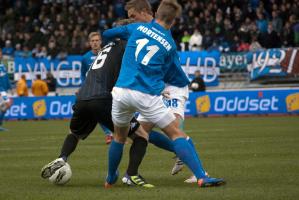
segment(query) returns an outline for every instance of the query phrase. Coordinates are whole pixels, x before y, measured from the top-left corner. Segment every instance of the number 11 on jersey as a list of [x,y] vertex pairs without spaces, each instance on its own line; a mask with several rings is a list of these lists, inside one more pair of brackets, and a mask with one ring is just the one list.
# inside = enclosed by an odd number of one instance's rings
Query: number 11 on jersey
[[[141,64],[146,65],[148,64],[150,60],[159,49],[160,48],[156,45],[150,45],[152,46],[148,46],[147,45],[146,50],[148,50],[147,54],[144,57],[141,62]],[[140,52],[145,46],[149,41],[148,39],[144,38],[142,39],[136,40],[137,47],[135,53],[135,58],[137,62],[137,60],[138,56]]]

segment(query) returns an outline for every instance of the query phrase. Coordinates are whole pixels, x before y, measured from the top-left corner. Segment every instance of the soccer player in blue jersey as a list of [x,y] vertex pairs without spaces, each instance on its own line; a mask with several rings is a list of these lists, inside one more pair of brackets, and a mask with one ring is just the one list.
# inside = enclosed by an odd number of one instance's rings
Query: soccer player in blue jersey
[[[169,76],[168,80],[165,80],[166,84],[164,91],[164,100],[167,106],[171,108],[175,115],[177,123],[176,122],[177,127],[183,130],[184,122],[184,117],[185,103],[188,98],[189,94],[188,85],[189,83],[187,82],[178,86],[176,82],[176,76]],[[125,9],[126,9],[128,13],[128,17],[135,20],[135,22],[150,22],[153,20],[153,16],[152,9],[150,3],[146,0],[130,0],[126,5]],[[147,132],[150,132],[149,137],[149,142],[152,143],[161,148],[169,151],[174,152],[173,145],[171,141],[164,135],[155,131],[150,131],[153,126],[149,126],[143,125],[143,126]],[[172,169],[171,174],[174,175],[181,171],[184,165],[180,159],[176,157],[176,161],[174,166]],[[191,177],[184,182],[194,182],[194,176]],[[127,173],[123,179],[124,182],[131,177]],[[141,125],[145,119],[141,116],[137,119],[140,121]],[[129,160],[129,166],[135,165]],[[186,76],[183,73],[182,76]]]
[[[101,49],[101,44],[102,42],[100,33],[96,32],[91,32],[88,37],[90,48],[91,46],[91,50],[84,54],[82,59],[81,72],[81,78],[82,84],[85,80],[87,75],[87,73],[90,67],[93,63],[98,54],[98,53]],[[105,140],[106,144],[110,144],[113,139],[112,133],[108,128],[101,124],[99,124],[105,134]]]
[[2,59],[2,51],[0,47],[0,131],[4,131],[8,130],[2,127],[2,126],[5,113],[9,108],[11,106],[11,102],[12,102],[9,97],[8,99],[7,92],[7,91],[11,89],[11,85],[9,79],[5,66],[1,63]]
[[[120,74],[116,84],[112,92],[113,97],[112,112],[112,118],[114,123],[115,135],[115,139],[111,144],[109,151],[109,168],[105,186],[107,188],[111,187],[117,180],[118,174],[117,169],[121,159],[124,145],[128,133],[130,120],[136,111],[142,114],[144,118],[148,121],[150,125],[154,124],[163,130],[173,141],[174,150],[176,154],[191,170],[197,178],[199,187],[220,185],[225,182],[223,179],[211,178],[206,175],[202,167],[194,147],[186,139],[186,134],[177,128],[174,114],[165,105],[161,97],[161,93],[164,88],[164,78],[169,78],[171,71],[179,71],[183,69],[178,64],[178,56],[176,52],[176,47],[169,30],[174,22],[174,19],[181,13],[181,6],[174,0],[163,0],[159,6],[156,15],[156,19],[150,23],[138,23],[112,29],[104,32],[103,35],[108,39],[118,37],[125,39],[129,38],[123,59]],[[182,84],[186,81],[189,82],[186,76],[179,76],[176,81]]]

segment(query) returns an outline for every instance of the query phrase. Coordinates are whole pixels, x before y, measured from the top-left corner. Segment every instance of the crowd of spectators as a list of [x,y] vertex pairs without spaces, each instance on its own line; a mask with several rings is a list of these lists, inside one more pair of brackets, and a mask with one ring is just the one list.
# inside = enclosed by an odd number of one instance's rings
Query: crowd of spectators
[[[179,50],[198,50],[205,49],[210,50],[217,49],[221,51],[245,51],[263,48],[299,47],[299,0],[184,0],[178,0],[183,6],[183,14],[172,29],[173,36],[177,43]],[[6,56],[64,58],[67,54],[82,54],[88,50],[88,34],[93,31],[101,31],[111,27],[114,21],[120,18],[126,18],[126,13],[124,9],[125,0],[42,0],[0,0],[0,46]],[[149,0],[155,9],[160,2],[157,0]]]
[[218,49],[222,51],[241,51],[256,50],[262,48],[273,48],[292,47],[299,46],[299,0],[223,0],[195,1],[181,0],[184,12],[183,17],[179,19],[173,31],[175,39],[180,42],[182,48],[190,50],[197,49]]

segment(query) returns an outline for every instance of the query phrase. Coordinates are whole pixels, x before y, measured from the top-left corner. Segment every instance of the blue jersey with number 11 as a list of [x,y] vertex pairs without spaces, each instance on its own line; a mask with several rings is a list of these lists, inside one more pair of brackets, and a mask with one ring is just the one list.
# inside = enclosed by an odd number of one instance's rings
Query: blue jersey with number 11
[[160,95],[164,87],[164,77],[170,67],[172,68],[175,63],[173,59],[177,56],[176,51],[176,47],[169,30],[165,29],[153,20],[151,23],[137,23],[111,29],[104,32],[103,36],[108,39],[118,37],[122,39],[128,39],[127,46],[123,58],[120,74],[116,84],[116,87],[128,88],[134,90],[153,95]]

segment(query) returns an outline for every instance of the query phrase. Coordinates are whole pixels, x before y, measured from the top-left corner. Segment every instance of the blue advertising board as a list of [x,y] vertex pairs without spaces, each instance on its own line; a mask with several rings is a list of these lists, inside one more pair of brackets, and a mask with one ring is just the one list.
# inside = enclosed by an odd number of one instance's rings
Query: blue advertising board
[[[204,115],[208,116],[219,115],[245,115],[268,114],[299,114],[299,88],[294,89],[266,89],[246,90],[224,91],[196,92],[191,92],[188,100],[186,103],[185,114],[188,116]],[[70,118],[72,114],[72,106],[75,101],[75,96],[55,96],[51,97],[19,97],[13,98],[13,104],[10,109],[6,112],[5,117],[7,119],[31,119],[40,118],[47,119]]]
[[[30,88],[32,82],[35,78],[36,74],[41,74],[44,80],[46,76],[46,72],[51,72],[57,80],[58,87],[77,87],[81,85],[80,75],[82,56],[66,56],[68,57],[64,60],[41,58],[24,58],[16,57],[9,71],[14,75],[14,80],[17,81],[23,73],[25,74],[28,81],[26,82]],[[207,86],[218,86],[218,80],[219,70],[220,52],[218,51],[202,51],[198,52],[179,52],[181,63],[184,70],[187,75],[191,80],[193,77],[194,71],[200,70],[204,80]]]
[[57,87],[77,87],[81,85],[81,75],[80,73],[82,56],[67,56],[65,60],[54,59],[40,58],[31,58],[33,57],[26,58],[16,57],[14,60],[14,70],[12,70],[14,74],[14,80],[19,80],[21,75],[24,74],[26,75],[27,83],[28,86],[31,87],[32,80],[36,79],[35,78],[36,74],[42,74],[42,79],[46,79],[46,73],[51,72],[57,80]]
[[[274,49],[262,50],[254,52],[221,53],[220,51],[204,51],[178,52],[182,66],[187,76],[191,79],[194,77],[194,72],[199,70],[206,85],[207,86],[215,86],[219,85],[219,78],[220,70],[223,72],[247,72],[247,70],[251,80],[256,80],[267,77],[285,77],[299,74],[299,53],[298,48],[292,48],[288,49]],[[46,77],[46,72],[50,71],[57,80],[58,87],[79,87],[81,84],[80,73],[82,56],[67,56],[64,60],[41,58],[15,58],[13,62],[8,62],[8,70],[9,74],[13,75],[15,81],[19,80],[21,75],[25,74],[28,80],[28,86],[31,87],[31,80],[35,79],[36,74],[41,74],[43,79]]]
[[195,71],[199,70],[206,85],[207,86],[218,86],[219,82],[218,77],[220,72],[219,68],[220,56],[221,55],[219,51],[194,51],[190,52],[179,52],[180,59],[182,67],[189,78],[192,79]]
[[6,111],[5,118],[8,119],[35,119],[39,118],[46,119],[55,119],[70,118],[72,114],[72,106],[75,101],[75,96],[53,96],[51,97],[21,97],[13,98],[13,104],[7,112]]
[[190,116],[203,115],[235,115],[268,114],[284,114],[299,113],[299,88],[295,89],[268,89],[247,90],[225,91],[197,92],[190,93],[189,100],[186,105],[185,114]]
[[222,53],[220,57],[219,68],[220,66],[220,72],[246,72],[247,70],[247,53],[245,52],[230,52],[226,53]]

